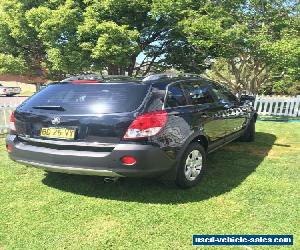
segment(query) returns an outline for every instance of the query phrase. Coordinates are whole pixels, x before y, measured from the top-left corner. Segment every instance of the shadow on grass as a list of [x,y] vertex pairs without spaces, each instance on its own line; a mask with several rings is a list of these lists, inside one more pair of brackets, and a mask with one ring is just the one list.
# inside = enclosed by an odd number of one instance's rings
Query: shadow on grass
[[184,190],[178,189],[174,184],[167,184],[151,179],[138,179],[124,178],[115,183],[104,183],[102,177],[88,176],[81,176],[53,173],[47,173],[42,182],[46,185],[64,191],[86,196],[112,200],[159,204],[174,204],[190,202],[195,202],[207,199],[229,192],[238,186],[251,174],[267,155],[275,141],[276,137],[274,135],[260,132],[256,134],[256,141],[251,143],[234,142],[213,153],[208,156],[208,169],[201,182],[198,186],[188,190]]

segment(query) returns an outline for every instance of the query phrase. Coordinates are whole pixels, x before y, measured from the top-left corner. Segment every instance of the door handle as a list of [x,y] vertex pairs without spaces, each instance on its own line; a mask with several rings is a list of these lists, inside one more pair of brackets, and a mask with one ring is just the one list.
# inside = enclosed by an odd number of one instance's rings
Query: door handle
[[180,112],[171,112],[170,115],[179,116],[180,114]]

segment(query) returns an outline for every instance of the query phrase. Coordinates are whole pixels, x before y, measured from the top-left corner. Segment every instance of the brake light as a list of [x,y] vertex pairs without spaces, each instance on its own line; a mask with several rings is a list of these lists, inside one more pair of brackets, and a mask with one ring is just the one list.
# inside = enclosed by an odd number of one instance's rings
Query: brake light
[[11,153],[13,150],[13,146],[11,144],[7,144],[6,147],[8,153]]
[[10,116],[10,125],[9,126],[10,130],[15,131],[16,129],[15,124],[16,120],[14,114],[14,112],[12,112]]
[[131,156],[124,156],[120,159],[122,163],[123,164],[129,166],[131,166],[135,164],[136,162],[136,161],[135,157]]
[[146,113],[139,116],[132,122],[124,136],[124,139],[133,139],[144,138],[158,134],[161,130],[166,124],[167,123],[168,115],[166,111],[162,110],[158,111]]

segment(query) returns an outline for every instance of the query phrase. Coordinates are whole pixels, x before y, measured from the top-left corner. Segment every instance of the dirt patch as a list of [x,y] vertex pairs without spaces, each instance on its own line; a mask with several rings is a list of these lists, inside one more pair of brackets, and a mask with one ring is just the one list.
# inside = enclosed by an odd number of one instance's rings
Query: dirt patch
[[236,152],[245,153],[260,157],[264,157],[268,155],[268,151],[266,147],[255,147],[251,145],[252,146],[244,146],[242,147],[238,145],[227,145],[224,149],[225,151],[232,152]]
[[269,152],[268,157],[269,158],[276,158],[280,157],[284,155],[294,154],[297,153],[297,150],[300,154],[300,147],[295,146],[287,147],[282,147],[274,145],[271,151]]
[[109,217],[104,217],[106,218],[97,218],[96,220],[88,222],[83,228],[84,228],[87,234],[87,235],[91,240],[96,237],[100,237],[104,235],[113,231],[120,226],[120,223],[114,219],[113,219]]
[[300,144],[298,143],[282,143],[282,140],[281,143],[275,143],[269,151],[266,147],[260,147],[252,145],[242,145],[244,146],[238,145],[227,145],[223,150],[230,152],[234,152],[245,153],[259,157],[277,158],[288,154],[293,154],[297,153],[298,150],[300,154]]

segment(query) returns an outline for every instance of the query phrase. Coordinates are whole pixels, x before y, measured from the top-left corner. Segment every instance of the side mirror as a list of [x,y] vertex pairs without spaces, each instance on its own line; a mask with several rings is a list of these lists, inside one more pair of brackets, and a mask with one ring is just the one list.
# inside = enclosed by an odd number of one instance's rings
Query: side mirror
[[240,105],[242,106],[249,105],[253,106],[255,101],[255,96],[249,95],[241,95],[240,100]]

